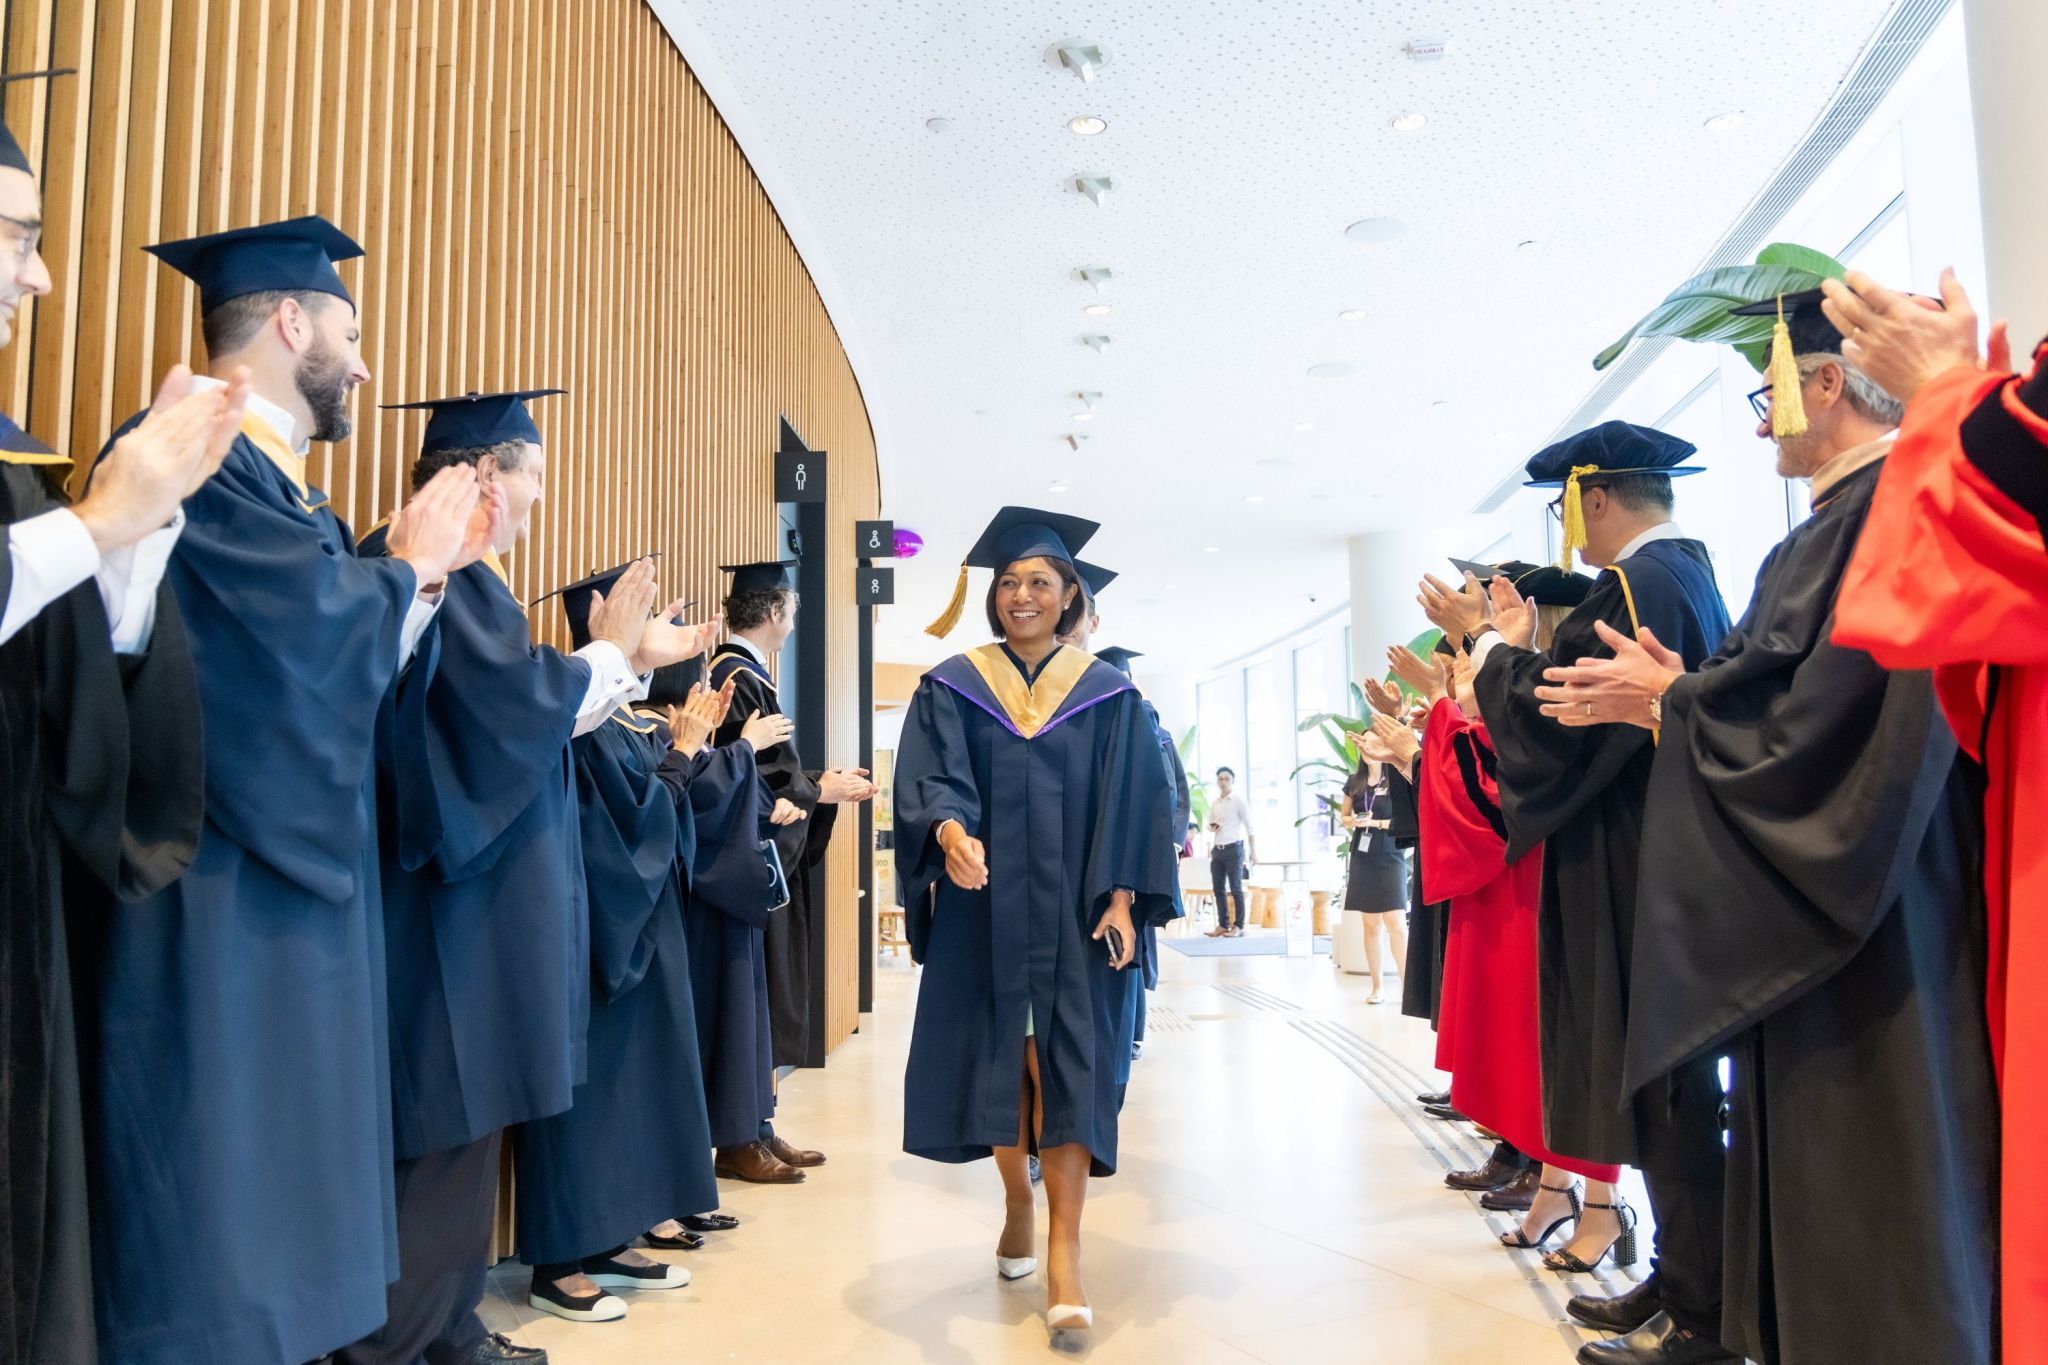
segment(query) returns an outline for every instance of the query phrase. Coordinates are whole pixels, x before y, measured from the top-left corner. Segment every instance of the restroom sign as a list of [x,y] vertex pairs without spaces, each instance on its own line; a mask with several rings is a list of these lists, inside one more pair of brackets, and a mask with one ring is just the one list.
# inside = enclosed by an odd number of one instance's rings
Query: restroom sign
[[822,503],[826,501],[826,480],[827,454],[822,451],[778,452],[775,458],[775,498],[780,503]]
[[861,567],[856,570],[857,594],[857,603],[864,606],[891,605],[894,600],[893,567]]
[[864,559],[891,558],[895,557],[894,524],[892,520],[860,520],[855,522],[855,546],[857,558]]

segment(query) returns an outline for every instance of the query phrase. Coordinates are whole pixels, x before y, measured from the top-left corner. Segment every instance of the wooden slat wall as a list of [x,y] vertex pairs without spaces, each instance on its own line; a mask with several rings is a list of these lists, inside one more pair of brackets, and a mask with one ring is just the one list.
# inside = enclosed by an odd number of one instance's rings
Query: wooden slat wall
[[[341,269],[360,306],[372,381],[357,397],[355,438],[314,452],[310,473],[359,530],[387,514],[401,494],[424,415],[379,412],[377,405],[474,390],[558,386],[571,392],[535,406],[549,448],[548,496],[510,573],[524,599],[633,554],[661,551],[664,587],[711,608],[723,589],[715,564],[771,557],[777,548],[770,468],[779,415],[832,460],[830,559],[827,632],[834,689],[827,734],[801,740],[812,763],[853,763],[856,727],[852,520],[878,514],[875,450],[860,390],[808,273],[729,131],[652,14],[637,0],[10,0],[4,24],[4,70],[78,66],[77,77],[6,86],[5,117],[41,171],[54,295],[24,308],[14,344],[0,355],[0,404],[52,446],[88,458],[174,360],[201,358],[191,287],[139,250],[149,242],[310,212],[324,213],[363,243],[369,256]],[[856,1025],[855,849],[839,837],[830,864],[829,1038],[836,1045]],[[565,632],[551,605],[536,613],[536,634],[560,644]]]

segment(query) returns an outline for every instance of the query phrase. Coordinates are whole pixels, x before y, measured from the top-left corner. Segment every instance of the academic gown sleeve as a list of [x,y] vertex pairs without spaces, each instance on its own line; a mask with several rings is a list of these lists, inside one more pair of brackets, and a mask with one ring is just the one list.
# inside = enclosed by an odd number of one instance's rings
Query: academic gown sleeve
[[894,808],[894,851],[899,900],[906,913],[906,931],[914,961],[923,964],[931,926],[933,886],[945,875],[945,857],[935,833],[948,820],[955,820],[971,835],[982,829],[983,816],[961,700],[956,693],[928,678],[921,680],[906,715],[898,751]]
[[764,927],[769,919],[773,880],[759,847],[774,800],[759,777],[753,746],[739,743],[724,747],[708,747],[691,758],[672,751],[662,762],[660,774],[678,800],[688,802],[695,815],[695,850],[691,861],[691,898],[752,928]]
[[1421,847],[1423,891],[1427,902],[1438,903],[1473,894],[1506,871],[1506,829],[1500,809],[1494,755],[1482,727],[1466,717],[1449,699],[1437,701],[1428,718],[1419,764],[1429,775],[1419,788],[1417,816]]
[[1626,1084],[1631,1092],[1718,1046],[1839,968],[1871,934],[1915,862],[1952,772],[1955,744],[1939,717],[1929,675],[1887,672],[1869,654],[1831,643],[1836,591],[1860,530],[1877,470],[1865,471],[1766,559],[1749,613],[1703,670],[1677,679],[1665,696],[1662,742],[1652,770],[1639,880],[1635,978],[1653,983],[1658,1008],[1631,1012],[1627,1041]]
[[1614,570],[1604,571],[1583,603],[1560,624],[1547,653],[1498,645],[1487,656],[1474,683],[1477,700],[1497,757],[1502,807],[1509,838],[1507,860],[1515,862],[1577,816],[1653,743],[1648,732],[1630,726],[1564,727],[1543,713],[1534,689],[1546,685],[1545,670],[1587,658],[1612,657],[1594,629],[1597,621],[1632,637],[1638,625],[1654,630],[1659,640],[1684,655],[1689,666],[1698,666],[1726,628],[1725,610],[1717,597],[1703,603],[1658,559],[1644,553],[1626,561],[1627,586]]
[[[768,747],[757,755],[757,768],[773,797],[788,800],[805,813],[808,819],[776,828],[773,836],[787,873],[794,874],[805,864],[806,844],[814,844],[821,849],[830,832],[829,823],[835,807],[820,807],[817,775],[803,767],[797,747],[792,741]],[[746,721],[757,712],[766,715],[782,714],[779,701],[771,685],[752,668],[743,664],[732,669],[735,682],[734,698],[727,718],[714,739],[721,748],[735,743]],[[818,830],[811,827],[821,820],[825,822]]]
[[334,812],[361,810],[359,792],[372,764],[378,717],[400,667],[400,628],[417,589],[412,568],[399,560],[358,561],[345,529],[321,500],[309,505],[248,438],[238,437],[220,470],[184,503],[188,521],[165,575],[188,622],[207,626],[191,632],[196,669],[227,683],[201,692],[203,727],[236,742],[210,745],[206,819],[230,840],[309,893],[338,905],[353,896],[363,848],[373,833],[357,819],[334,821]]
[[658,761],[647,738],[614,719],[572,742],[577,758],[578,808],[591,927],[594,988],[607,1000],[617,1000],[639,984],[653,960],[655,918],[678,871],[678,859],[683,855],[678,810],[671,787],[654,776]]
[[1878,485],[1862,540],[1844,579],[1835,630],[1836,643],[1868,651],[1891,668],[1936,668],[1942,701],[1963,747],[1978,759],[1989,698],[1989,666],[2048,665],[2048,543],[2048,420],[2035,407],[2048,408],[2048,396],[2027,399],[2048,385],[2046,345],[2037,354],[2036,380],[2024,385],[2015,377],[1960,366],[1930,381],[1911,403]]
[[1088,909],[1090,931],[1116,890],[1132,892],[1132,923],[1138,930],[1160,926],[1182,915],[1176,901],[1178,844],[1169,837],[1175,794],[1167,781],[1158,750],[1159,730],[1135,689],[1112,697],[1098,709],[1108,713],[1099,737],[1103,790],[1118,796],[1107,802],[1093,828],[1083,870],[1084,903]]

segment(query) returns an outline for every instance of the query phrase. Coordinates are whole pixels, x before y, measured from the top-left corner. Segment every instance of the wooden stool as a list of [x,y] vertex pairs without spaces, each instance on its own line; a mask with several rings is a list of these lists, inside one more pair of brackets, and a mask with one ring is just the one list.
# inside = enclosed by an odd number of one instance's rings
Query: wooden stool
[[1324,890],[1313,890],[1311,894],[1312,933],[1317,937],[1330,934],[1329,919],[1329,907],[1331,892]]
[[900,955],[907,943],[905,934],[904,913],[901,908],[885,908],[879,912],[878,935],[880,945],[889,949],[893,955]]
[[1251,888],[1251,922],[1260,928],[1277,928],[1280,924],[1281,888],[1263,886]]
[[1215,921],[1213,889],[1182,886],[1182,898],[1185,915],[1178,925],[1188,926],[1206,914],[1212,925]]

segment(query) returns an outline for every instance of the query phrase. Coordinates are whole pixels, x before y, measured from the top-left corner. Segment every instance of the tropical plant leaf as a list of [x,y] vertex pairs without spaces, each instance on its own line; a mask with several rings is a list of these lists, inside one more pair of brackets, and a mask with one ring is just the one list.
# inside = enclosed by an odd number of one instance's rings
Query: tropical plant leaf
[[1767,348],[1775,323],[1774,316],[1733,316],[1731,308],[1817,288],[1824,278],[1841,278],[1846,268],[1823,253],[1791,243],[1775,243],[1765,248],[1753,265],[1716,267],[1685,281],[1623,336],[1594,357],[1594,369],[1605,370],[1638,338],[1669,337],[1705,344],[1728,344],[1737,348],[1761,371],[1761,350]]
[[1319,758],[1305,761],[1288,773],[1291,780],[1312,769],[1327,770],[1348,779],[1353,771],[1352,767],[1342,766],[1332,760]]
[[1372,711],[1363,690],[1357,682],[1350,682],[1349,693],[1352,705],[1352,716],[1369,726]]

